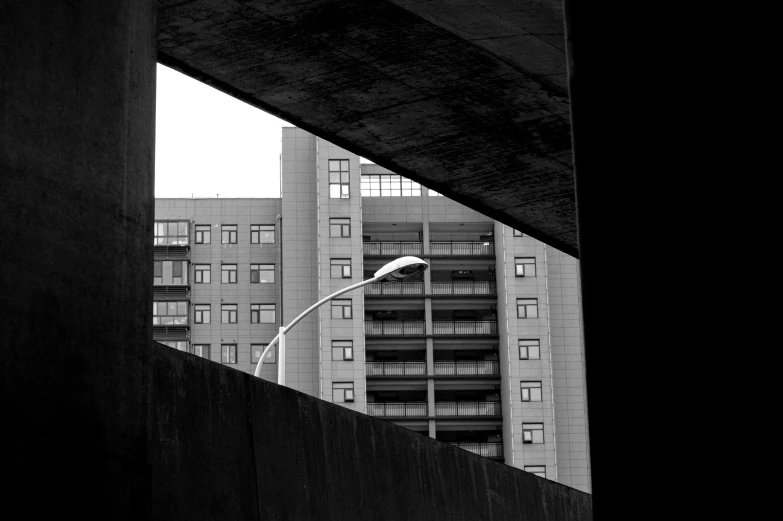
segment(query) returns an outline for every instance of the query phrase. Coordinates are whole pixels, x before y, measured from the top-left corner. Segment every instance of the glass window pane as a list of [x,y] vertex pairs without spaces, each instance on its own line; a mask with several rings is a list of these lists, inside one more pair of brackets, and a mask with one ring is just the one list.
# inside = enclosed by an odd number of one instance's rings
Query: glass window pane
[[176,236],[177,234],[177,223],[169,223],[167,224],[168,228],[168,232],[167,235],[172,236]]
[[349,168],[349,161],[347,160],[341,160],[340,163],[340,169],[344,171],[347,171]]
[[334,184],[335,183],[339,183],[340,181],[340,173],[337,171],[330,171],[329,174],[329,182]]
[[330,198],[340,198],[340,185],[334,184],[330,186]]
[[342,172],[340,176],[340,182],[343,183],[349,183],[349,172]]
[[537,310],[537,306],[535,305],[529,305],[531,306],[527,306],[527,318],[537,318],[538,316]]
[[186,222],[182,222],[178,223],[178,235],[183,236],[187,236],[188,234],[188,223]]

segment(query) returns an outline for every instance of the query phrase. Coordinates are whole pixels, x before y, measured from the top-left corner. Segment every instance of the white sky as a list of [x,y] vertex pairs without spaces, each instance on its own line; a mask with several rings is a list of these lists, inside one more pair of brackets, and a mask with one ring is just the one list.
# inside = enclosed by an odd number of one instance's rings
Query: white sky
[[163,198],[182,197],[256,197],[279,197],[279,156],[281,152],[281,128],[290,124],[158,63],[157,71],[155,186],[155,196]]
[[158,63],[157,70],[155,187],[155,197],[164,198],[186,197],[207,198],[239,198],[280,197],[279,184],[282,127],[293,125]]

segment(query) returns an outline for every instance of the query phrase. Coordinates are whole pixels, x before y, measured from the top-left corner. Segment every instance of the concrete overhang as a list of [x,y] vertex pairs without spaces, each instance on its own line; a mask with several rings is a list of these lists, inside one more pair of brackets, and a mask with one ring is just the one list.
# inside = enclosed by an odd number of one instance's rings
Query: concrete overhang
[[575,203],[562,6],[558,0],[255,0],[160,0],[158,15],[158,61],[360,155],[578,258]]

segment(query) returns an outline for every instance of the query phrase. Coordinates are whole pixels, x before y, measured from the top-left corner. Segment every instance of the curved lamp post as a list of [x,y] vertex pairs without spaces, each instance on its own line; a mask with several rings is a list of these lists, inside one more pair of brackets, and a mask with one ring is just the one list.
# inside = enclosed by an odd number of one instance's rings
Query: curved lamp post
[[429,267],[426,262],[416,257],[406,256],[397,259],[387,264],[377,271],[372,278],[342,289],[328,296],[311,306],[298,316],[286,327],[280,327],[278,335],[270,342],[262,354],[255,369],[254,375],[259,378],[263,362],[269,351],[278,341],[280,345],[278,360],[278,385],[285,385],[285,334],[295,325],[311,312],[333,298],[355,289],[374,282],[390,282],[401,281],[424,271]]

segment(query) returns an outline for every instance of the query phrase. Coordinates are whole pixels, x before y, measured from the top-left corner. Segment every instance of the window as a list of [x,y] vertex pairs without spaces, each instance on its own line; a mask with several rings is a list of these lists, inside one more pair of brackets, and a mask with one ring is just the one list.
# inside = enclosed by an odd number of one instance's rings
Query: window
[[190,352],[200,357],[208,359],[210,358],[210,344],[194,344],[191,349]]
[[251,244],[260,244],[275,243],[275,225],[251,225]]
[[538,316],[537,299],[517,299],[517,304],[518,318],[537,318]]
[[351,278],[351,263],[350,259],[330,259],[331,267],[331,278]]
[[195,225],[195,240],[196,244],[211,244],[211,229],[210,225]]
[[237,323],[237,304],[222,304],[221,311],[221,323],[228,324]]
[[353,346],[351,340],[345,341],[332,341],[332,352],[334,361],[349,361],[353,360]]
[[351,237],[350,228],[350,218],[330,218],[330,237]]
[[211,284],[211,265],[207,264],[202,264],[200,265],[195,265],[195,283],[202,284]]
[[251,304],[251,323],[275,323],[275,304]]
[[221,240],[222,244],[237,244],[237,225],[222,225],[222,236]]
[[519,356],[520,360],[536,360],[540,359],[540,341],[536,339],[534,340],[527,340],[520,339],[518,342],[519,352]]
[[[261,355],[268,345],[269,344],[251,344],[252,363],[257,364],[261,356]],[[276,363],[276,359],[275,354],[276,347],[273,347],[267,354],[266,358],[263,363]]]
[[521,390],[521,396],[523,402],[538,402],[542,401],[541,381],[537,382],[520,382]]
[[154,228],[154,245],[185,245],[189,244],[188,237],[188,221],[178,222],[156,222]]
[[221,267],[221,280],[223,284],[230,283],[237,283],[237,264],[223,264]]
[[153,325],[184,325],[188,324],[188,301],[172,302],[156,302],[153,302]]
[[154,285],[180,285],[188,283],[188,272],[187,261],[154,261]]
[[330,159],[328,163],[329,165],[329,198],[350,198],[349,186],[350,187],[349,181],[350,177],[349,170],[349,160],[336,160]]
[[224,364],[237,364],[237,344],[222,344],[221,347],[221,362]]
[[367,174],[361,176],[361,195],[367,197],[388,197],[411,196],[421,196],[421,185],[403,177],[395,174]]
[[546,467],[541,465],[529,466],[524,466],[524,470],[531,473],[544,478],[546,477]]
[[331,306],[331,319],[351,319],[352,317],[351,309],[352,309],[351,303],[351,299],[333,299]]
[[540,444],[544,443],[544,438],[543,423],[522,423],[522,439],[524,444]]
[[350,402],[354,402],[354,386],[353,382],[341,382],[343,383],[333,382],[333,403]]
[[203,305],[196,304],[194,307],[195,311],[195,315],[194,322],[197,324],[209,324],[211,321],[210,304]]
[[250,264],[250,283],[274,283],[274,270],[275,266],[272,264]]
[[182,351],[189,351],[188,346],[188,341],[159,341],[159,343],[163,344],[175,349]]
[[431,189],[429,189],[429,196],[432,197],[442,197],[443,195]]
[[516,277],[536,277],[536,271],[535,258],[515,258]]
[[513,236],[516,237],[523,237],[523,233],[515,229],[513,231]]

